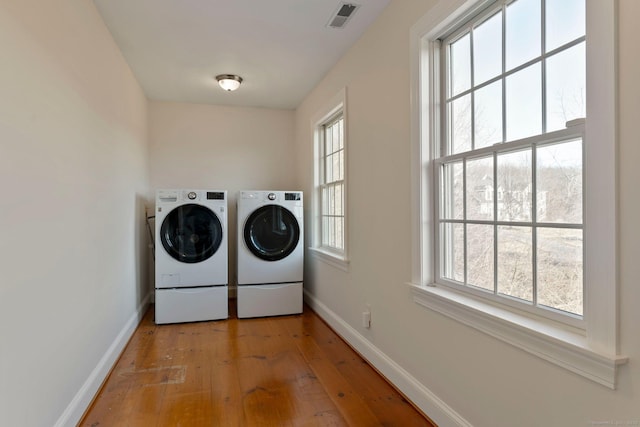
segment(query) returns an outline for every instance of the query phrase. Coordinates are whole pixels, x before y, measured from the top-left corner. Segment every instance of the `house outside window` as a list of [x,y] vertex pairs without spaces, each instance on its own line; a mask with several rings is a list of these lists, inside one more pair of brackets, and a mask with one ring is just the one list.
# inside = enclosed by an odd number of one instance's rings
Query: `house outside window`
[[413,88],[420,95],[414,100],[412,122],[417,162],[413,171],[416,200],[414,255],[412,282],[415,302],[610,387],[615,387],[616,366],[628,360],[617,352],[616,330],[615,119],[615,3],[609,0],[480,0],[463,2],[440,3],[412,29],[412,42],[415,53]]

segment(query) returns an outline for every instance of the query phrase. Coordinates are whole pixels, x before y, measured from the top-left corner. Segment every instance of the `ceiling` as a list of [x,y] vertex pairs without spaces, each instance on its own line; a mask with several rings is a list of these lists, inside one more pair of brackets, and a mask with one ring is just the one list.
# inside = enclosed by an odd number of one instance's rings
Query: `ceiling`
[[[328,24],[344,2],[336,0],[93,0],[99,11],[148,98],[157,100],[224,105],[294,109],[342,56],[357,40],[391,0],[357,0],[358,7],[342,29],[330,28]],[[215,76],[219,74],[238,74],[245,80],[236,92],[227,92],[218,87]]]

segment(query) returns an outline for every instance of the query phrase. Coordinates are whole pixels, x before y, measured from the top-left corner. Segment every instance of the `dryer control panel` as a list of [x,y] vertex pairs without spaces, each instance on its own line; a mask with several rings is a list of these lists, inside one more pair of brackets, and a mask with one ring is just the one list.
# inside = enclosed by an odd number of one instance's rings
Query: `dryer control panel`
[[207,192],[206,196],[207,200],[223,200],[225,199],[225,195],[224,192]]

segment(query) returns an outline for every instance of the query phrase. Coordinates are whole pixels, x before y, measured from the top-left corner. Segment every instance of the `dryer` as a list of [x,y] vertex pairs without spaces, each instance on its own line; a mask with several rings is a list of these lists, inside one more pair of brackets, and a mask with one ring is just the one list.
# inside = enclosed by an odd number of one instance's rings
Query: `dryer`
[[304,227],[303,218],[303,193],[299,191],[241,191],[237,200],[238,237],[237,248],[237,309],[239,318],[272,316],[301,313],[303,304]]
[[159,324],[223,319],[228,317],[228,286],[227,192],[214,190],[169,190],[157,190],[156,196],[155,233],[155,321]]

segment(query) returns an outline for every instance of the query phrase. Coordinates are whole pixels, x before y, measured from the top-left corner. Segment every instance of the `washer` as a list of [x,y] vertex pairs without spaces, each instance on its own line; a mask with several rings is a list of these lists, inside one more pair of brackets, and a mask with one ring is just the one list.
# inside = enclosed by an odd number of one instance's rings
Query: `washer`
[[155,322],[159,324],[224,319],[228,318],[228,279],[227,192],[215,190],[158,190],[156,194],[155,243]]
[[304,262],[303,195],[302,191],[241,191],[237,201],[238,237],[237,252],[237,276],[238,280],[237,297],[238,318],[273,316],[301,313],[303,304],[303,266]]

